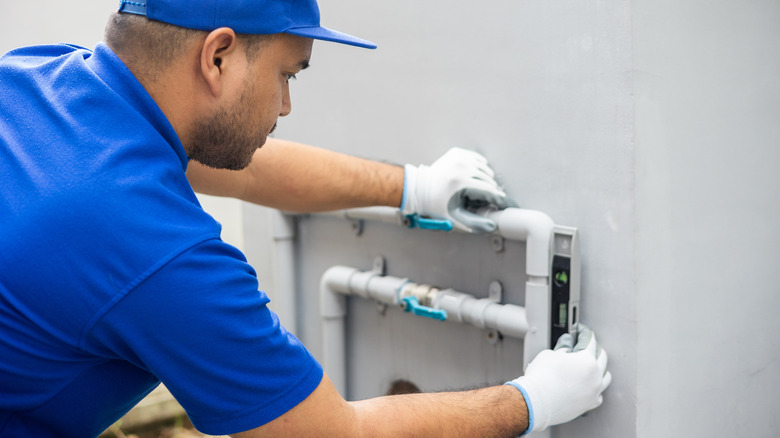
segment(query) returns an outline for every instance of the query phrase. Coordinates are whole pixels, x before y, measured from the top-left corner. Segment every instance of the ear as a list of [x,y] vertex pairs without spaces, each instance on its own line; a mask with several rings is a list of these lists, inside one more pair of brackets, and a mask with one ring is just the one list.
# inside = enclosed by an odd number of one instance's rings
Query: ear
[[222,93],[225,86],[225,81],[230,77],[226,74],[236,71],[237,61],[236,57],[240,50],[237,50],[237,45],[236,34],[232,29],[223,27],[210,32],[207,36],[203,44],[200,55],[200,71],[214,97],[219,97]]

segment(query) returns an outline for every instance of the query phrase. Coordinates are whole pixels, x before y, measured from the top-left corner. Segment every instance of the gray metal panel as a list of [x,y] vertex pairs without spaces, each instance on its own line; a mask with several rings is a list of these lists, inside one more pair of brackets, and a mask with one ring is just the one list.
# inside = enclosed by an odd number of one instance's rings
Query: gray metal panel
[[[479,297],[487,297],[490,281],[498,280],[504,285],[504,302],[523,305],[525,254],[524,243],[506,242],[504,251],[496,252],[487,236],[480,236],[406,229],[396,225],[366,222],[362,234],[358,237],[348,221],[334,218],[313,216],[300,220],[298,242],[300,277],[299,289],[300,317],[304,322],[300,337],[316,357],[321,357],[322,348],[319,327],[318,289],[320,276],[332,265],[341,264],[369,270],[376,256],[381,255],[386,258],[388,274],[443,287],[455,287]],[[358,399],[385,394],[392,380],[403,378],[412,381],[426,391],[482,386],[488,383],[502,383],[522,373],[522,341],[507,338],[495,344],[488,339],[488,332],[471,326],[431,320],[390,308],[382,314],[373,302],[357,297],[350,297],[347,322],[348,338],[348,374],[349,398]]]

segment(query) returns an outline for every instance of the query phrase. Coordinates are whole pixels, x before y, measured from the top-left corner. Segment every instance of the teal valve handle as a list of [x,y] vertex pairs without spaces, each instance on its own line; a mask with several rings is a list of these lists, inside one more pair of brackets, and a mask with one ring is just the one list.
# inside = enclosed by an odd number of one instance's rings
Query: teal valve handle
[[447,319],[447,312],[444,310],[436,309],[421,305],[416,297],[412,296],[407,296],[401,299],[403,308],[407,312],[411,312],[416,315],[438,320],[443,321]]
[[406,215],[406,217],[409,221],[409,228],[419,227],[421,229],[437,230],[446,231],[450,231],[453,229],[453,225],[451,221],[446,219],[443,220],[427,218],[422,217],[415,213],[415,214]]

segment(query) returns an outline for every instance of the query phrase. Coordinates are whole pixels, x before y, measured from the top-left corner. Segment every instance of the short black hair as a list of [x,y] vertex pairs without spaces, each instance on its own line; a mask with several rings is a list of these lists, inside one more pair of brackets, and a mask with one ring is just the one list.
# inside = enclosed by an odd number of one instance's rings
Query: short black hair
[[[135,61],[154,67],[151,72],[160,68],[170,61],[179,57],[193,39],[205,37],[209,32],[185,28],[149,19],[141,15],[117,12],[113,14],[108,21],[105,31],[105,41],[111,49],[118,53],[122,53],[133,57]],[[241,41],[245,48],[246,55],[249,62],[254,61],[267,41],[275,35],[256,35],[238,34],[237,39]]]

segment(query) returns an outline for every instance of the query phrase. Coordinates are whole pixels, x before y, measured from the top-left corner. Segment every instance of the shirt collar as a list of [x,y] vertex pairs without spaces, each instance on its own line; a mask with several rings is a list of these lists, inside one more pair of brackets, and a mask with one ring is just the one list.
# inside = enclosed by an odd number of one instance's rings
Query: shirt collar
[[103,42],[97,44],[92,54],[86,61],[90,67],[106,84],[135,108],[160,134],[169,144],[180,159],[183,168],[185,171],[189,160],[182,143],[170,122],[154,100],[117,55]]

